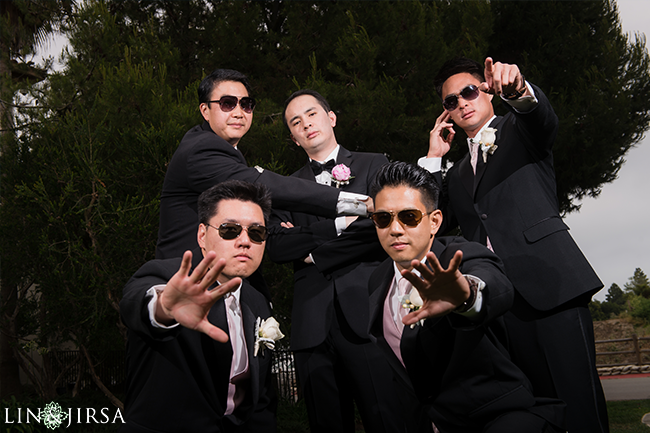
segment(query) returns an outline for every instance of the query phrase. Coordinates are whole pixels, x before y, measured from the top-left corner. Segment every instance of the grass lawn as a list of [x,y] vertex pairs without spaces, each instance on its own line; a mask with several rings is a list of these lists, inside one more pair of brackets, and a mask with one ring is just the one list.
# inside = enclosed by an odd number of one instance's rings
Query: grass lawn
[[650,412],[650,400],[633,400],[631,401],[615,401],[607,402],[610,429],[610,433],[650,433],[650,427],[641,422],[643,415]]

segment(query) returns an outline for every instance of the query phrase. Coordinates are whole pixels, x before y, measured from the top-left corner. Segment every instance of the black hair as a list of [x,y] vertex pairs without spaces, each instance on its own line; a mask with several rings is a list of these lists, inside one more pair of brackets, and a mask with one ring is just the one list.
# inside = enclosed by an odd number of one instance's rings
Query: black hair
[[301,89],[291,94],[284,104],[284,108],[282,117],[284,124],[288,129],[289,127],[286,117],[286,111],[289,104],[292,100],[300,96],[305,95],[309,95],[315,98],[322,107],[328,113],[332,111],[329,104],[325,98],[321,94],[316,91],[309,89]]
[[237,71],[228,69],[216,69],[202,80],[198,88],[198,92],[199,104],[208,102],[212,95],[213,90],[222,82],[229,81],[241,82],[245,87],[249,96],[251,96],[251,88],[247,78],[245,75]]
[[438,95],[442,98],[442,89],[444,82],[452,76],[461,73],[469,73],[481,81],[479,82],[485,82],[484,71],[484,66],[477,62],[471,59],[463,57],[456,57],[445,62],[434,79],[434,88]]
[[433,174],[421,167],[412,163],[400,162],[391,162],[381,167],[377,173],[375,178],[370,188],[370,194],[374,201],[379,192],[386,187],[396,187],[403,186],[420,191],[423,202],[429,212],[437,209],[440,190],[439,184]]
[[198,211],[199,223],[206,224],[218,213],[218,204],[223,200],[236,200],[253,203],[259,205],[263,212],[265,221],[269,218],[271,210],[271,195],[269,190],[264,184],[253,184],[248,182],[237,180],[228,180],[212,187],[205,191],[199,196],[197,206]]

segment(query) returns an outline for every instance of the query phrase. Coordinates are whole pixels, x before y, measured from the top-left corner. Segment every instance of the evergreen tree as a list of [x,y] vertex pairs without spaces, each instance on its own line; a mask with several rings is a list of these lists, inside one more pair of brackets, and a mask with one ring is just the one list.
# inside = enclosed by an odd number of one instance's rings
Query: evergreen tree
[[554,160],[560,206],[563,212],[577,210],[579,198],[598,196],[603,185],[613,181],[624,162],[626,152],[641,140],[650,120],[648,105],[650,98],[650,64],[644,35],[636,35],[632,42],[622,31],[615,2],[611,0],[573,2],[561,1],[515,2],[492,1],[495,28],[488,53],[498,60],[518,64],[527,79],[536,84],[547,94],[560,120],[560,126],[554,149]]
[[589,310],[593,321],[600,321],[609,319],[610,317],[608,313],[604,312],[603,307],[604,303],[594,299],[588,305]]
[[[60,384],[53,375],[57,350],[69,342],[84,350],[87,368],[98,363],[107,349],[123,347],[124,337],[117,309],[123,285],[137,268],[153,256],[157,235],[158,203],[166,166],[185,131],[202,120],[197,109],[196,88],[201,77],[218,67],[234,68],[249,75],[258,104],[252,128],[239,145],[249,163],[289,174],[304,164],[305,154],[290,141],[280,116],[285,98],[300,87],[311,87],[327,96],[338,116],[337,137],[350,150],[384,152],[393,160],[414,161],[427,150],[428,133],[442,109],[430,81],[444,61],[458,53],[481,61],[486,55],[519,64],[530,81],[540,85],[549,96],[562,122],[556,153],[560,202],[566,211],[578,197],[597,194],[600,185],[613,180],[625,153],[647,128],[650,107],[648,57],[643,39],[630,43],[621,32],[614,5],[608,1],[572,2],[396,2],[180,1],[90,0],[80,3],[63,29],[70,42],[63,71],[50,75],[46,83],[21,86],[37,108],[18,108],[16,129],[2,135],[0,165],[3,169],[0,214],[0,251],[3,268],[2,288],[15,292],[16,308],[4,311],[12,327],[3,324],[3,335],[9,335],[25,371],[37,371],[29,378],[43,396],[52,396]],[[264,262],[277,311],[288,321],[291,301],[291,270]],[[44,365],[40,368],[25,346],[30,337],[29,346],[44,354]],[[467,148],[457,143],[449,159],[453,161]],[[51,18],[67,16],[62,10]]]
[[635,268],[634,274],[624,286],[627,291],[632,293],[638,296],[650,299],[650,281],[647,276],[642,270],[641,268]]

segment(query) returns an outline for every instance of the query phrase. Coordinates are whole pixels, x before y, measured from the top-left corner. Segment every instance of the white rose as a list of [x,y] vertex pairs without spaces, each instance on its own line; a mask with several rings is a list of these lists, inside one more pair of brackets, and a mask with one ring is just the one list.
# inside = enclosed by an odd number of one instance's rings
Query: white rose
[[417,289],[413,288],[412,289],[410,293],[410,301],[413,305],[414,307],[418,308],[422,307],[423,303],[423,301]]
[[270,339],[276,341],[283,338],[284,334],[280,331],[279,324],[273,317],[269,317],[269,318],[261,322],[259,331],[260,337]]
[[488,127],[483,130],[481,134],[480,143],[486,145],[493,145],[496,140],[496,135],[497,129]]

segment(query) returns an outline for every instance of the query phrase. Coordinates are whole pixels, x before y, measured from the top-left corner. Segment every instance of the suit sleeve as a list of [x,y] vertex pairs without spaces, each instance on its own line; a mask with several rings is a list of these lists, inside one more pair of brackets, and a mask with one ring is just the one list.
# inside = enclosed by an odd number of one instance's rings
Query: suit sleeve
[[484,246],[475,242],[469,242],[462,238],[449,238],[446,248],[439,258],[441,262],[446,267],[456,251],[461,250],[463,254],[460,270],[463,274],[472,275],[479,278],[486,283],[483,293],[483,315],[480,323],[474,323],[459,314],[452,314],[447,315],[453,326],[463,328],[486,324],[507,312],[511,307],[514,300],[514,289],[510,281],[505,274],[502,262],[498,257]]
[[[337,236],[334,219],[316,221],[306,226],[296,226],[290,229],[279,227],[280,222],[291,221],[295,226],[294,214],[280,211],[274,211],[271,221],[270,237],[267,243],[267,248],[273,261],[281,263],[296,260],[301,260],[311,254],[318,270],[322,273],[330,272],[344,266],[354,263],[384,259],[385,255],[377,253],[383,251],[376,234],[376,230],[372,222],[367,218],[359,218]],[[372,155],[372,160],[367,171],[366,184],[371,183],[378,169],[388,161],[383,155]]]
[[550,153],[558,131],[559,125],[559,120],[548,99],[541,89],[536,86],[531,84],[532,87],[538,100],[538,104],[533,110],[523,113],[518,112],[512,107],[508,103],[504,103],[514,116],[514,128],[521,138],[520,142],[534,155],[540,159],[547,157]]
[[277,263],[285,263],[297,260],[302,260],[318,247],[324,243],[336,238],[337,237],[335,225],[333,219],[329,219],[318,221],[306,226],[297,226],[293,228],[284,228],[280,226],[280,222],[288,222],[295,223],[295,219],[292,213],[286,211],[274,210],[270,219],[269,230],[269,237],[267,241],[267,251],[271,260]]
[[273,207],[309,213],[326,217],[335,217],[339,191],[313,182],[308,182],[302,179],[283,176],[267,170],[261,171],[254,167],[249,167],[242,162],[236,150],[210,132],[205,132],[194,146],[194,150],[187,160],[187,171],[188,181],[192,189],[201,192],[221,182],[232,179],[265,184],[270,190],[272,195]]
[[167,331],[163,331],[159,329],[154,329],[150,322],[148,307],[149,298],[146,294],[149,289],[154,286],[166,284],[180,266],[180,259],[170,259],[168,260],[155,260],[148,262],[144,265],[132,276],[123,289],[123,296],[120,302],[120,313],[123,323],[132,331],[148,339],[166,339],[173,338],[180,329],[180,326]]

